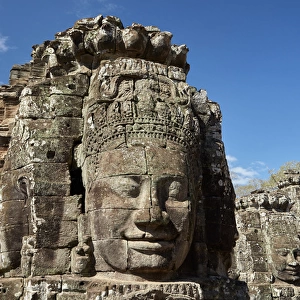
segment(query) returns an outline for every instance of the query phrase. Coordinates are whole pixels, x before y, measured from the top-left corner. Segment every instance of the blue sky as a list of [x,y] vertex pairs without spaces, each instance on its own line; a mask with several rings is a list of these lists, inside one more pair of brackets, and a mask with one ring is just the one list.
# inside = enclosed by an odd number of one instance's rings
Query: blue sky
[[210,99],[219,103],[223,114],[223,138],[230,167],[239,176],[234,183],[245,183],[252,178],[268,178],[268,169],[276,170],[287,161],[299,160],[300,105],[299,101],[300,87],[299,81],[300,77],[300,0],[294,0],[158,0],[147,1],[135,0],[54,0],[50,1],[32,0],[26,1],[0,0],[0,84],[7,84],[10,70],[14,64],[23,64],[30,61],[31,46],[54,38],[54,34],[73,26],[77,19],[96,16],[100,14],[118,16],[126,27],[135,22],[144,25],[154,25],[165,31],[173,32],[173,44],[186,44],[190,49],[188,60],[191,66],[187,81],[190,85],[207,90]]

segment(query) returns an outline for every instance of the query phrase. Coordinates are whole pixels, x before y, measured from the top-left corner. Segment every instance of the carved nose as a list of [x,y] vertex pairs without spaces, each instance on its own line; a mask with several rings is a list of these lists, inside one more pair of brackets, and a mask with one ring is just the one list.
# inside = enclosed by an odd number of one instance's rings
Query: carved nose
[[288,255],[288,258],[287,262],[289,266],[291,266],[295,267],[299,265],[299,263],[295,258],[293,254],[294,253],[292,253]]
[[145,205],[141,209],[136,212],[135,217],[135,223],[142,225],[142,224],[149,225],[161,225],[168,224],[170,220],[168,215],[164,208],[164,203],[162,203],[162,199],[159,199],[156,186],[149,186],[145,187],[143,192],[141,202]]
[[169,216],[166,211],[162,211],[160,207],[156,206],[155,206],[151,208],[150,209],[150,222],[148,223],[152,224],[165,225],[169,223],[169,220],[170,222]]
[[150,223],[161,224],[168,224],[170,220],[168,215],[164,208],[165,207],[163,201],[163,199],[160,199],[158,195],[158,190],[156,185],[152,185],[151,188],[151,199],[150,218]]

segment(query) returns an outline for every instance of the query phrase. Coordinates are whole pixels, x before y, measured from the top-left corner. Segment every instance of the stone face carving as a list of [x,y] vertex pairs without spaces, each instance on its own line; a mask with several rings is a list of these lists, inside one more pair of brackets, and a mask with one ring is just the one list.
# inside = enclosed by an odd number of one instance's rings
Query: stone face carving
[[[3,278],[0,283],[13,291],[7,294],[8,299],[34,299],[45,296],[55,299],[166,299],[247,299],[246,287],[240,282],[226,278],[230,262],[230,257],[237,235],[234,213],[234,193],[229,174],[221,134],[221,114],[218,104],[209,100],[204,90],[198,91],[185,82],[189,67],[186,62],[187,46],[171,45],[172,33],[162,32],[156,27],[137,24],[124,28],[119,18],[99,16],[95,18],[79,20],[72,28],[57,34],[55,39],[33,47],[32,61],[29,65],[13,67],[10,86],[1,87],[0,94],[3,109],[2,124],[6,131],[1,154],[3,158],[1,182],[2,192],[0,207],[0,273]],[[22,287],[11,289],[12,284],[19,285],[21,279]]]
[[[157,74],[157,69],[165,69],[164,65],[140,60],[121,58],[112,62],[104,61],[90,84],[98,95],[88,99],[86,110],[88,111],[84,126],[83,145],[84,160],[83,169],[83,179],[86,189],[86,211],[90,220],[91,234],[95,250],[97,271],[117,270],[121,272],[140,273],[157,278],[168,276],[179,268],[187,256],[193,237],[197,204],[195,186],[200,183],[200,173],[193,169],[191,160],[194,156],[194,151],[200,147],[200,133],[199,122],[192,111],[189,94],[185,98],[179,96],[183,89],[166,76]],[[153,78],[147,78],[151,71]]]
[[[133,150],[129,149],[108,151],[96,156],[97,163],[110,162],[105,164],[106,168],[99,171],[96,177],[86,179],[92,183],[86,194],[86,207],[90,222],[92,239],[94,243],[95,252],[111,267],[115,270],[148,273],[157,272],[156,277],[163,276],[164,272],[177,270],[184,260],[186,256],[193,237],[195,218],[196,201],[189,191],[188,186],[188,173],[184,154],[173,150],[137,147]],[[172,164],[167,166],[165,156],[172,158]],[[96,267],[102,270],[96,258]],[[118,166],[118,161],[122,161],[122,166]],[[159,164],[162,168],[157,168]]]
[[279,183],[279,189],[273,192],[257,191],[236,201],[237,205],[237,224],[240,235],[234,250],[234,262],[231,271],[236,277],[247,282],[250,292],[251,297],[271,299],[279,299],[276,297],[291,297],[289,299],[297,299],[300,293],[300,263],[299,212],[297,202],[299,202],[299,183],[297,179],[299,175],[293,173],[287,175],[284,181]]

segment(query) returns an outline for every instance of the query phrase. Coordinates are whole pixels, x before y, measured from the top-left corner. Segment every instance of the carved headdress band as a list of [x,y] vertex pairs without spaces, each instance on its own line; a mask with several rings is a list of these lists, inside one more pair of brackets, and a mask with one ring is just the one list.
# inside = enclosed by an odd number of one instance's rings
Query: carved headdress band
[[[123,58],[112,61],[105,61],[99,72],[92,80],[91,86],[97,91],[86,101],[87,116],[85,123],[85,147],[87,156],[110,149],[141,143],[148,143],[154,140],[162,147],[167,147],[167,144],[176,144],[184,148],[190,148],[199,144],[200,127],[199,122],[191,106],[190,95],[187,84],[180,81],[176,83],[166,76],[169,72],[167,67],[158,63],[149,62],[139,59],[128,59]],[[170,77],[175,77],[174,72],[169,70]]]

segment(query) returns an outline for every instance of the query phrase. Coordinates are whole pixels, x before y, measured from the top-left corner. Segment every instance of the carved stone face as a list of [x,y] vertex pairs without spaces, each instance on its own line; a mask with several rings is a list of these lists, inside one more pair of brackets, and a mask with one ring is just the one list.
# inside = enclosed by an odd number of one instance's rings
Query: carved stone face
[[271,254],[272,262],[272,266],[271,264],[273,275],[278,279],[289,282],[294,282],[300,279],[300,252],[299,243],[295,240],[291,241],[288,236],[277,236],[272,239]]
[[[114,270],[122,272],[142,274],[154,273],[165,274],[177,269],[183,262],[189,250],[193,234],[195,218],[195,203],[191,196],[191,182],[188,177],[188,168],[185,153],[178,151],[154,147],[132,147],[107,151],[100,154],[96,162],[98,168],[96,176],[86,178],[93,181],[86,195],[86,209],[88,213],[91,227],[91,232],[96,260],[96,266],[102,260]],[[102,271],[100,266],[97,271]]]

